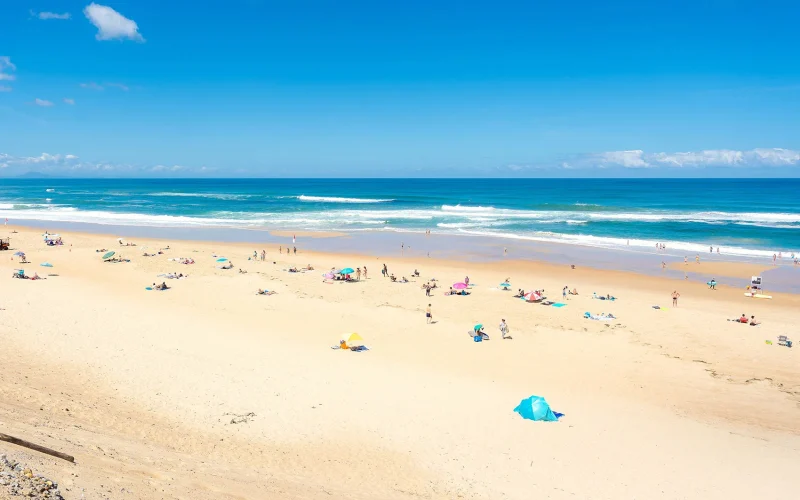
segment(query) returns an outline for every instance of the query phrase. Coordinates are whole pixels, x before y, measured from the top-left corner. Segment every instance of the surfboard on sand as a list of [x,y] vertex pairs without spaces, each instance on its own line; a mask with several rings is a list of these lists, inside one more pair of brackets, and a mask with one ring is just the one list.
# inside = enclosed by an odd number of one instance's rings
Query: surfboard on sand
[[758,294],[754,294],[750,292],[745,292],[744,295],[748,297],[756,298],[761,299],[772,299],[772,296],[770,295]]

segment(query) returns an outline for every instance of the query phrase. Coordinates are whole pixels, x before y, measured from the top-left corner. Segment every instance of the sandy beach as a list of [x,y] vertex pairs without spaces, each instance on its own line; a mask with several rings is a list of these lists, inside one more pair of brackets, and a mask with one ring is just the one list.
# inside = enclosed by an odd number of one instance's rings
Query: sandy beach
[[[277,246],[132,238],[137,246],[120,246],[115,235],[61,232],[64,246],[44,246],[40,230],[8,226],[12,250],[0,254],[0,431],[76,456],[75,465],[0,442],[0,450],[59,482],[64,498],[321,499],[523,499],[538,498],[791,499],[797,492],[800,461],[800,368],[797,349],[776,345],[779,334],[800,341],[797,325],[800,296],[775,292],[772,300],[748,299],[741,288],[708,289],[704,284],[623,272],[509,259],[485,262],[306,252],[298,240],[298,255],[278,254]],[[563,416],[559,422],[528,422],[512,411],[522,398],[541,395]],[[368,278],[356,283],[323,282],[322,272],[346,266],[368,268]],[[543,289],[550,300],[568,304],[557,309],[512,298],[518,289]],[[745,277],[761,267],[750,264],[717,263],[702,272]],[[358,332],[370,350],[358,353],[331,349],[345,332]],[[473,286],[466,297],[444,296],[443,291],[468,276]],[[483,323],[492,340],[476,343],[466,334],[477,323]],[[99,249],[112,250],[131,262],[103,263]],[[763,322],[757,328],[728,321],[744,313]],[[12,271],[21,267],[45,280],[11,279]],[[382,264],[410,283],[394,283],[380,275]],[[584,320],[584,312],[615,314],[615,321]],[[503,340],[497,328],[502,318],[508,322],[513,340]],[[433,277],[441,287],[427,297],[421,286]],[[285,270],[311,264],[315,271],[291,274]],[[218,269],[220,257],[231,259],[233,270]],[[190,275],[183,280],[158,277],[171,272]],[[618,298],[612,302],[592,299],[593,292]],[[564,285],[580,294],[561,300]],[[20,265],[15,250],[25,251],[29,264]],[[434,322],[426,325],[425,310],[430,303]],[[671,307],[672,290],[680,292],[678,307]],[[169,291],[145,290],[164,281]],[[512,292],[497,287],[509,277]],[[174,258],[192,258],[195,264],[179,264]],[[256,295],[259,288],[278,292],[268,296]]]

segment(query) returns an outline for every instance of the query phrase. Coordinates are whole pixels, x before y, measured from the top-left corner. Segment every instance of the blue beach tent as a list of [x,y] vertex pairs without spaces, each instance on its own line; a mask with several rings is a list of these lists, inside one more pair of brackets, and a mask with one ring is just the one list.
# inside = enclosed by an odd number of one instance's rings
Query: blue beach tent
[[534,395],[522,400],[518,406],[514,410],[514,412],[518,413],[522,418],[537,421],[557,421],[558,417],[551,409],[545,398]]

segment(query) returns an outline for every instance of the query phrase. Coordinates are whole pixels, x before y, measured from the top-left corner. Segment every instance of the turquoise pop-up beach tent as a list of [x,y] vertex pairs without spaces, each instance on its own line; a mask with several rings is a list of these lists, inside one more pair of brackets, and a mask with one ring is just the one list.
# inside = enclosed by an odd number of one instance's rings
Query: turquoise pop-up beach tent
[[514,410],[514,412],[518,413],[522,418],[537,421],[557,421],[558,418],[544,398],[539,396],[534,395],[522,400],[518,406]]

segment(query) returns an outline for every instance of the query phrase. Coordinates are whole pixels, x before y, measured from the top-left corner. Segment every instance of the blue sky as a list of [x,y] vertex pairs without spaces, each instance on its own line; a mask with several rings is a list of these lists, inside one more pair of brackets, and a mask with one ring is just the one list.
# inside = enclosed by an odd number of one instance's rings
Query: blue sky
[[796,26],[800,5],[791,1],[547,2],[368,2],[228,0],[224,2],[131,0],[71,1],[21,0],[0,5],[0,177],[32,170],[79,176],[652,176],[799,176],[800,168],[800,31]]

